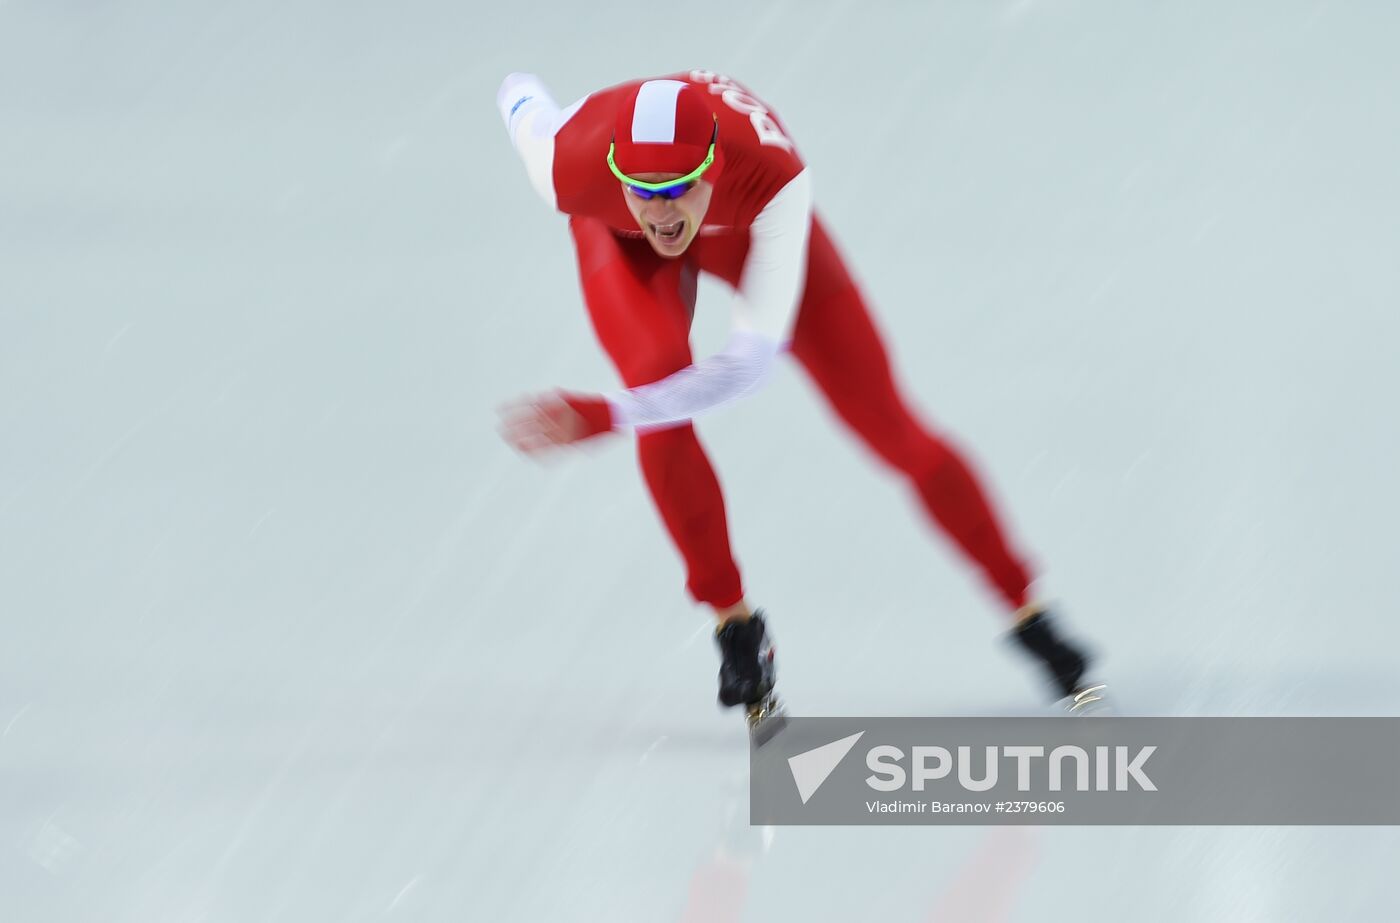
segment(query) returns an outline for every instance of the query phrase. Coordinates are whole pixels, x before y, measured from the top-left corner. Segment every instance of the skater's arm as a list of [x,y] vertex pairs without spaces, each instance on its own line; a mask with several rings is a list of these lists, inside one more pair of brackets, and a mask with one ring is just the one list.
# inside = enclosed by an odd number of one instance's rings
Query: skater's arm
[[789,339],[805,283],[807,251],[812,216],[811,175],[804,169],[790,180],[761,210],[750,227],[750,245],[740,282],[734,313],[734,329],[750,330],[782,343]]
[[611,413],[611,426],[649,426],[687,420],[698,414],[751,393],[763,383],[771,369],[781,344],[766,335],[736,328],[731,334],[724,350],[655,382],[625,390],[608,393],[604,396]]
[[532,186],[551,208],[557,207],[553,176],[554,149],[555,137],[559,130],[582,104],[583,99],[561,111],[540,78],[530,74],[512,73],[505,78],[498,91],[497,104],[513,146],[524,163]]
[[805,278],[807,246],[811,219],[811,197],[809,176],[804,170],[792,179],[761,211],[750,227],[751,241],[735,304],[732,334],[723,351],[653,383],[605,395],[614,426],[644,426],[682,421],[752,393],[765,382],[784,343],[789,338]]

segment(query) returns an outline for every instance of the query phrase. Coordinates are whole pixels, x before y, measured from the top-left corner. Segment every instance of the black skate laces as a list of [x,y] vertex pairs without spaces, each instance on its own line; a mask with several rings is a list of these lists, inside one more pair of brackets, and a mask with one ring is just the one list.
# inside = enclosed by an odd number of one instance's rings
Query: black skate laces
[[1049,659],[1063,653],[1064,647],[1053,631],[1050,623],[1044,612],[1038,612],[1015,627],[1015,636],[1024,646],[1045,659]]
[[1087,664],[1081,652],[1058,636],[1052,625],[1053,621],[1043,612],[1039,612],[1017,625],[1013,636],[1023,647],[1041,660],[1051,672],[1065,694],[1070,695],[1075,693]]
[[725,657],[743,655],[756,656],[764,635],[764,624],[761,618],[756,614],[745,620],[735,619],[726,622],[717,628],[716,639]]

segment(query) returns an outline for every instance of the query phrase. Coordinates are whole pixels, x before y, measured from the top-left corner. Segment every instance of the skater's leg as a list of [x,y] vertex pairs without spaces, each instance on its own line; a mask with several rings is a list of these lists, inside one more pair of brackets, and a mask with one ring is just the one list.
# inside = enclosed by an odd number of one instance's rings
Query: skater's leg
[[[691,364],[689,332],[696,290],[696,274],[684,261],[661,259],[641,240],[620,239],[600,222],[574,217],[570,226],[576,245],[584,296],[597,337],[629,388],[653,382]],[[647,485],[663,521],[686,565],[688,590],[696,601],[712,606],[721,620],[748,616],[739,571],[731,552],[723,497],[717,477],[690,423],[638,432],[638,459]]]
[[969,464],[947,439],[934,433],[907,407],[895,384],[887,354],[859,291],[820,221],[813,219],[806,291],[795,328],[792,350],[843,421],[885,462],[909,477],[928,514],[979,569],[1012,611],[1026,607],[1030,577],[1019,556],[1011,549],[986,494]]
[[687,425],[639,434],[638,449],[640,464],[648,486],[664,522],[685,562],[687,573],[687,590],[696,601],[712,606],[721,620],[748,616],[739,573],[730,550],[723,498],[719,483],[692,426]]

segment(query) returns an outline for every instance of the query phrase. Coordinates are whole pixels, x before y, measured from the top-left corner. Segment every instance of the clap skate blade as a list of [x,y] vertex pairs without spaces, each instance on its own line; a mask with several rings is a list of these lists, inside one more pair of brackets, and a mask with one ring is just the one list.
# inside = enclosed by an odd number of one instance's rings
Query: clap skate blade
[[786,726],[786,709],[776,695],[770,692],[762,698],[746,706],[746,720],[752,740],[758,745],[762,745],[772,738]]
[[1111,703],[1107,699],[1106,692],[1107,688],[1106,684],[1099,683],[1082,687],[1073,694],[1062,700],[1062,705],[1069,714],[1075,716],[1109,716],[1113,712]]

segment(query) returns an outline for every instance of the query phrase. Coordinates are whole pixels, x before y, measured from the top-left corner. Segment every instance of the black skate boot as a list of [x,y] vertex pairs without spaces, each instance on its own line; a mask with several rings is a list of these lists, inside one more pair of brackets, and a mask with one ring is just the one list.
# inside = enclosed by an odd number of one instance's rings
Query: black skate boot
[[780,730],[784,723],[784,714],[781,704],[773,693],[776,671],[773,647],[768,637],[761,609],[746,620],[730,620],[716,631],[716,639],[722,658],[719,674],[719,703],[725,707],[744,706],[750,732],[757,743],[764,743]]
[[1089,662],[1083,651],[1057,634],[1048,612],[1040,611],[1019,623],[1012,633],[1014,640],[1027,652],[1042,662],[1056,689],[1063,697],[1061,701],[1066,710],[1075,715],[1106,714],[1109,708],[1104,698],[1105,685],[1087,682],[1084,678]]

